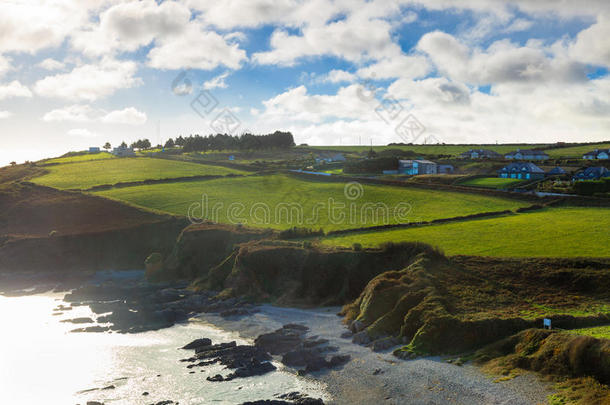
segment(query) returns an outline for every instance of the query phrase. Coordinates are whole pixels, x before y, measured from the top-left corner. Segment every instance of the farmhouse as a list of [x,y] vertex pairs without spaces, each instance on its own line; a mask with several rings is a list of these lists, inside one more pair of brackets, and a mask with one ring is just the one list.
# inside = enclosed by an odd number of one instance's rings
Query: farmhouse
[[494,151],[485,149],[470,149],[470,150],[459,155],[460,158],[471,159],[498,159],[503,157],[502,155]]
[[401,174],[413,175],[432,174],[438,174],[438,165],[432,161],[426,160],[399,160],[399,164],[398,171]]
[[89,149],[89,153],[98,153],[100,152],[100,148],[98,147],[90,147]]
[[545,174],[548,176],[561,176],[566,174],[566,170],[558,166],[550,170]]
[[540,179],[544,178],[545,174],[544,170],[532,163],[511,163],[498,171],[498,177],[502,178],[523,179]]
[[585,180],[595,180],[606,177],[610,177],[610,170],[600,166],[601,167],[590,167],[576,174],[573,178],[574,181]]
[[505,159],[512,160],[545,160],[549,159],[549,155],[542,151],[538,150],[525,150],[517,149],[517,150],[504,155]]
[[112,152],[112,154],[118,157],[124,157],[135,156],[135,153],[132,147],[120,146],[119,147],[115,147]]
[[593,151],[586,153],[583,155],[583,159],[590,160],[596,160],[594,159],[603,160],[608,160],[610,156],[610,149],[594,149]]

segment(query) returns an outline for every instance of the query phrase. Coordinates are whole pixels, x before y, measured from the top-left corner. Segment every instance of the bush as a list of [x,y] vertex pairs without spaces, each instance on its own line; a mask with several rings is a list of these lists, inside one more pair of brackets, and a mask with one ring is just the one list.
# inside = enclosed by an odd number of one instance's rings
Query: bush
[[279,234],[280,239],[287,239],[304,238],[316,236],[323,236],[324,234],[323,229],[315,230],[309,228],[305,228],[293,227],[286,230],[281,231]]
[[362,251],[362,247],[363,248],[361,244],[359,243],[355,243],[352,245],[352,249],[355,251]]
[[398,170],[398,159],[395,157],[382,157],[380,158],[375,158],[363,160],[359,160],[354,162],[350,162],[345,165],[344,170],[345,173],[380,173],[386,170]]

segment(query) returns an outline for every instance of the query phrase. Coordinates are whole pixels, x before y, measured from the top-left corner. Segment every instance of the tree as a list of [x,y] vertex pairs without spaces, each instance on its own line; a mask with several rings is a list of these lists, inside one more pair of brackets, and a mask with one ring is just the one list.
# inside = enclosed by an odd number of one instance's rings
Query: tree
[[171,138],[169,138],[166,142],[164,146],[166,148],[173,148],[175,145],[174,140]]
[[123,141],[120,146],[122,148],[127,148],[127,143],[126,145],[125,141]]
[[10,162],[11,167],[12,166],[16,166],[17,163],[15,161],[11,161],[13,162]]
[[108,142],[106,142],[103,147],[103,149],[108,150],[112,149],[111,148],[111,144]]

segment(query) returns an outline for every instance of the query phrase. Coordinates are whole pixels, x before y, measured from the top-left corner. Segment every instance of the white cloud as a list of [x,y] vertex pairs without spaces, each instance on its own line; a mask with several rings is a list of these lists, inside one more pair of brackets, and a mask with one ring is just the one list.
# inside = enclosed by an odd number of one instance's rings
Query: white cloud
[[67,134],[71,136],[87,138],[93,138],[98,136],[99,135],[85,128],[75,128],[68,131]]
[[8,111],[0,111],[0,119],[6,119],[12,116],[13,114],[12,112]]
[[227,86],[225,80],[228,76],[230,72],[225,72],[220,75],[213,78],[203,83],[203,89],[208,90],[210,90],[216,88],[226,88]]
[[25,86],[21,84],[18,80],[16,80],[4,85],[0,83],[0,100],[16,97],[27,97],[25,98],[33,97],[31,91]]
[[610,68],[610,14],[606,15],[600,15],[597,22],[588,28],[579,33],[574,43],[570,46],[569,51],[571,56],[580,61],[596,65],[602,65]]
[[2,77],[9,71],[13,68],[11,64],[12,60],[10,57],[4,56],[0,53],[0,78]]
[[157,45],[148,53],[148,66],[159,69],[173,69],[192,68],[206,70],[211,70],[221,65],[231,69],[238,69],[243,62],[247,60],[246,52],[235,43],[229,43],[227,39],[215,32],[202,30],[197,24],[191,22],[182,35],[159,40]]
[[38,64],[38,66],[46,70],[52,71],[56,70],[60,70],[64,68],[65,68],[65,63],[56,60],[51,58],[47,58]]
[[133,107],[128,107],[121,110],[116,110],[109,112],[100,109],[96,109],[88,105],[79,105],[77,104],[58,109],[54,109],[43,116],[43,121],[50,122],[97,122],[119,124],[140,125],[145,123],[147,119],[147,115]]
[[104,59],[100,63],[84,65],[75,68],[70,72],[45,77],[35,83],[34,90],[39,96],[61,98],[71,100],[84,100],[91,101],[108,96],[120,89],[129,88],[141,84],[141,80],[134,77],[137,67],[135,62]]
[[133,107],[129,107],[122,110],[113,111],[109,113],[101,118],[101,122],[108,123],[124,124],[135,125],[141,125],[145,123],[147,119],[147,115],[143,112],[139,111]]
[[348,72],[344,70],[333,69],[325,76],[323,80],[327,82],[333,83],[348,82],[352,82],[356,80],[356,75],[352,73]]
[[61,122],[65,121],[82,122],[87,122],[95,120],[96,111],[88,105],[72,105],[67,107],[59,109],[55,109],[45,114],[42,119],[47,122]]
[[360,77],[380,79],[403,78],[413,78],[422,77],[429,73],[431,69],[430,65],[426,58],[418,55],[414,56],[408,56],[401,54],[391,57],[382,59],[366,67],[359,69],[357,73]]
[[510,33],[514,32],[518,32],[528,30],[534,25],[534,22],[531,20],[519,18],[511,22],[509,26],[504,29],[504,32]]

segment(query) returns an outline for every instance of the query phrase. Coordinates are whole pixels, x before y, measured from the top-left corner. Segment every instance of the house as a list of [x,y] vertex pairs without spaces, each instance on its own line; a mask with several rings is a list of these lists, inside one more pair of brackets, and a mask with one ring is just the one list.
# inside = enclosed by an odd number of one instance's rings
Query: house
[[593,151],[586,153],[583,155],[583,159],[590,160],[596,160],[594,159],[603,160],[608,160],[610,156],[610,149],[594,149]]
[[459,155],[460,158],[471,159],[500,159],[504,157],[495,151],[484,149],[470,149],[470,150]]
[[438,174],[438,165],[432,161],[426,160],[399,160],[399,164],[398,171],[401,174],[413,175],[432,174]]
[[606,177],[610,177],[610,170],[604,167],[590,167],[580,172],[573,176],[573,181],[584,180],[595,180],[600,179]]
[[547,176],[562,176],[566,174],[566,173],[565,169],[561,168],[562,167],[557,166],[546,173]]
[[510,160],[545,160],[549,159],[549,155],[544,152],[539,150],[525,150],[517,149],[517,150],[504,155],[505,159]]
[[135,156],[135,153],[132,147],[120,146],[119,147],[115,147],[112,152],[112,154],[118,157],[124,157]]
[[315,157],[316,163],[327,163],[338,162],[342,162],[346,161],[346,160],[345,156],[341,153],[338,153],[334,154],[321,154]]
[[438,165],[437,173],[440,174],[449,174],[454,172],[454,167],[453,165],[449,165],[445,164],[443,165]]
[[544,170],[532,163],[512,163],[498,170],[498,177],[502,178],[523,179],[543,179],[545,175]]
[[100,153],[100,148],[98,147],[90,147],[89,149],[89,153]]
[[234,155],[230,155],[228,158],[229,161],[233,161],[235,160],[235,156]]

